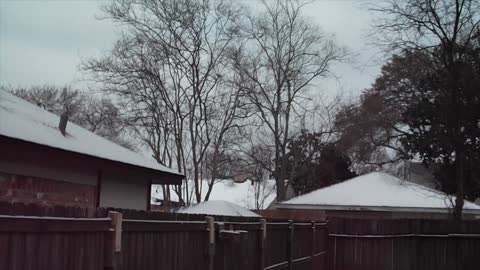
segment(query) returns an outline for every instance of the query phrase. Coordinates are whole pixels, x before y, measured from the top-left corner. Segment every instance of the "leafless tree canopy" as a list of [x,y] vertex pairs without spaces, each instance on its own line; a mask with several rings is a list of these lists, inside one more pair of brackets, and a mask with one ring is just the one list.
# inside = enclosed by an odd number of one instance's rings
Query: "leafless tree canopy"
[[265,129],[272,141],[274,157],[273,175],[277,183],[277,196],[280,201],[285,197],[284,181],[288,179],[286,171],[286,161],[285,156],[288,142],[291,137],[297,117],[302,115],[307,103],[307,92],[317,79],[330,75],[330,69],[332,64],[345,58],[345,50],[336,45],[332,37],[325,34],[302,15],[302,10],[305,6],[304,2],[293,0],[283,1],[263,2],[264,12],[256,16],[249,16],[246,23],[242,25],[242,33],[245,38],[244,44],[233,55],[235,70],[238,75],[237,83],[248,100],[261,127]]
[[270,159],[275,164],[267,168],[277,180],[278,198],[283,198],[283,182],[286,178],[286,162],[283,158],[288,140],[292,134],[292,123],[305,116],[303,101],[308,101],[307,91],[317,79],[329,75],[331,64],[344,58],[344,50],[338,47],[333,39],[303,17],[301,12],[305,3],[294,0],[263,2],[264,12],[249,16],[247,9],[230,0],[115,0],[103,8],[106,17],[123,27],[124,31],[111,52],[98,59],[92,59],[83,63],[83,69],[91,74],[93,80],[102,84],[106,92],[115,95],[119,101],[120,107],[139,138],[147,145],[158,162],[169,167],[176,168],[193,180],[194,186],[189,188],[187,180],[184,190],[176,190],[184,202],[208,200],[213,184],[229,170],[225,166],[243,166],[232,162],[232,156],[241,150],[240,145],[246,141],[258,141],[252,130],[257,129],[268,136],[273,145]]
[[238,36],[237,17],[240,13],[236,4],[231,1],[211,1],[205,0],[183,1],[116,0],[104,8],[106,17],[122,25],[126,29],[110,54],[98,59],[87,61],[83,67],[92,73],[95,80],[104,84],[106,91],[119,97],[127,114],[138,135],[149,147],[158,162],[187,174],[195,183],[193,189],[186,187],[183,198],[189,203],[191,199],[189,190],[193,190],[194,199],[198,202],[208,198],[209,192],[205,198],[201,198],[203,178],[207,177],[206,167],[209,171],[208,191],[210,191],[218,172],[218,167],[226,149],[227,140],[233,138],[232,132],[239,133],[236,119],[242,117],[242,103],[238,88],[230,86],[227,59],[227,54],[236,43]]
[[[450,50],[454,50],[459,44],[463,44],[471,42],[477,33],[480,22],[480,15],[478,11],[480,8],[480,3],[474,0],[383,0],[377,1],[371,6],[371,10],[378,13],[379,17],[375,22],[375,26],[376,36],[378,43],[393,51],[403,51],[407,49],[415,49],[427,51],[439,45]],[[446,57],[444,61],[450,61]]]

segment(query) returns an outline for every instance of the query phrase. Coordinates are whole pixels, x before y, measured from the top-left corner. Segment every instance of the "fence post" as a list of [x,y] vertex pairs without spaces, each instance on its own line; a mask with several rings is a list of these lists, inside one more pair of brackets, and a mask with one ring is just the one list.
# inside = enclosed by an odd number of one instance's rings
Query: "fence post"
[[111,220],[111,229],[106,234],[105,243],[105,247],[104,270],[113,270],[118,268],[118,264],[117,262],[119,253],[121,252],[122,223],[122,213],[117,212],[113,211],[109,211],[108,215]]
[[208,268],[209,270],[213,270],[214,268],[215,245],[215,227],[214,218],[212,217],[208,217],[207,215],[206,220],[208,235]]
[[267,234],[266,225],[266,219],[260,219],[260,244],[259,242],[260,248],[259,257],[260,261],[259,264],[259,268],[260,270],[264,270],[265,266],[265,242]]
[[312,226],[312,234],[311,239],[312,237],[311,248],[311,268],[314,269],[318,269],[316,266],[316,261],[315,257],[316,251],[316,222],[314,221],[311,222]]
[[121,248],[122,242],[121,243],[122,229],[122,213],[113,211],[109,211],[109,217],[111,218],[112,226],[114,230],[114,251],[117,252],[121,252]]
[[288,269],[291,270],[293,269],[293,255],[294,237],[294,224],[292,220],[289,220],[289,225],[288,227],[289,235],[287,239],[287,251],[288,265]]

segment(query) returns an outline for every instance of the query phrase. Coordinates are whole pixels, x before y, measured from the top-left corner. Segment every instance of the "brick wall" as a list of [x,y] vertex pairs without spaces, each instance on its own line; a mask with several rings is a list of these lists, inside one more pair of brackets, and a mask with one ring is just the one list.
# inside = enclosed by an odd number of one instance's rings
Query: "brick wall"
[[95,207],[96,190],[95,186],[54,180],[28,176],[17,175],[0,172],[0,201],[30,203],[36,203],[49,206],[54,205],[89,207]]

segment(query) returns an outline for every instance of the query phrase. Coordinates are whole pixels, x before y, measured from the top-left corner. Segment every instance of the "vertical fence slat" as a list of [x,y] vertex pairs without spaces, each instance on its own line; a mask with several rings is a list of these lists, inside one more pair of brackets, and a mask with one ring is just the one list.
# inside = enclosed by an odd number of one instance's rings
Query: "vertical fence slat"
[[287,253],[288,265],[288,269],[291,270],[293,269],[293,257],[294,239],[295,235],[294,234],[294,224],[292,220],[289,220],[288,230],[287,243]]
[[265,267],[265,242],[267,235],[267,227],[265,218],[260,220],[259,240],[259,270],[263,270]]
[[214,269],[215,259],[215,229],[214,218],[212,217],[206,217],[206,221],[208,234],[208,268],[209,270],[213,270]]
[[315,258],[316,250],[316,223],[317,222],[313,221],[311,223],[311,253],[310,257],[311,265],[310,269],[314,270],[319,268],[317,264],[317,262],[320,260]]

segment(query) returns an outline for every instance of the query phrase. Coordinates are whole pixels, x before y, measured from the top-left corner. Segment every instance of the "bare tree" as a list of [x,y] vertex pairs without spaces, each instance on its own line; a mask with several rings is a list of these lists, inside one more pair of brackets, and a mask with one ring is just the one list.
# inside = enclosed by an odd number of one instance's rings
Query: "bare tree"
[[301,12],[306,4],[296,0],[286,0],[284,1],[262,2],[266,12],[249,17],[242,29],[247,40],[234,55],[235,68],[241,79],[240,87],[248,98],[257,117],[261,121],[262,127],[267,130],[272,141],[274,152],[274,165],[271,169],[277,184],[277,200],[282,201],[285,195],[284,181],[288,178],[286,170],[287,161],[285,157],[295,115],[300,115],[306,101],[305,94],[315,80],[329,75],[332,64],[343,59],[346,51],[337,46],[332,37],[322,33],[320,29],[303,17]]
[[250,173],[250,177],[253,182],[255,209],[263,209],[267,206],[266,203],[266,199],[276,192],[275,191],[274,187],[270,186],[268,182],[270,178],[271,173],[269,169],[271,168],[271,161],[272,153],[270,153],[269,149],[261,145],[255,145],[250,148],[251,150],[245,161],[247,162],[247,169]]
[[[235,120],[239,115],[238,109],[241,103],[238,88],[232,88],[228,83],[227,53],[238,37],[236,20],[240,10],[232,1],[186,0],[167,0],[161,1],[139,0],[115,0],[104,8],[107,17],[125,27],[122,37],[115,46],[111,54],[85,62],[83,69],[93,72],[93,79],[104,84],[107,92],[114,94],[121,100],[132,125],[141,138],[148,146],[159,163],[176,168],[194,181],[193,194],[195,201],[199,202],[209,197],[202,198],[202,180],[206,175],[205,170],[208,150],[215,157],[209,158],[215,162],[221,154],[225,140],[229,138],[228,133],[237,125]],[[187,184],[182,192],[187,203],[191,202],[190,189]],[[215,180],[215,168],[207,185],[210,192]]]
[[270,181],[271,177],[272,160],[273,154],[272,149],[268,144],[250,136],[245,136],[251,139],[243,140],[236,146],[237,152],[232,158],[232,177],[238,181],[250,181],[252,186],[245,201],[248,205],[250,207],[254,209],[263,209],[266,207],[267,199],[273,196],[274,198],[275,190],[275,185],[272,185]]
[[254,196],[255,200],[254,199],[255,206],[254,204],[254,209],[258,210],[262,210],[268,207],[270,205],[267,205],[268,200],[266,199],[270,199],[275,192],[275,186],[270,185],[268,181],[269,180],[260,180],[262,181],[257,181],[253,183],[254,192]]
[[465,138],[461,121],[465,114],[462,98],[461,76],[460,72],[465,48],[469,48],[479,34],[480,18],[480,2],[476,0],[385,0],[373,6],[372,10],[379,13],[379,18],[375,23],[376,37],[379,43],[387,48],[389,52],[400,53],[408,51],[418,51],[431,56],[429,57],[442,66],[439,70],[435,64],[430,66],[445,74],[446,85],[444,94],[449,97],[447,107],[451,110],[445,129],[454,148],[453,155],[456,171],[456,199],[454,215],[457,219],[461,219],[463,206],[464,190],[464,184]]
[[78,113],[74,119],[78,124],[97,134],[129,149],[134,150],[136,145],[128,139],[128,133],[125,122],[122,116],[121,116],[119,108],[108,98],[104,97],[85,96],[81,107]]
[[66,113],[72,118],[76,118],[81,110],[81,108],[85,101],[85,95],[81,92],[79,90],[73,89],[69,86],[65,86],[60,88],[52,85],[45,85],[43,86],[33,86],[29,88],[11,88],[3,87],[8,91],[12,92],[13,94],[39,106],[53,113],[58,114]]
[[[342,107],[335,116],[335,127],[338,138],[338,146],[343,151],[348,154],[351,159],[356,172],[360,174],[377,170],[380,168],[385,169],[393,164],[400,163],[410,158],[409,154],[403,149],[400,140],[407,134],[401,122],[401,112],[392,104],[387,104],[383,95],[379,94],[375,89],[381,85],[381,80],[377,78],[377,81],[372,88],[364,91],[358,100],[344,105]],[[392,155],[386,154],[388,150]],[[399,102],[397,100],[391,102]]]

